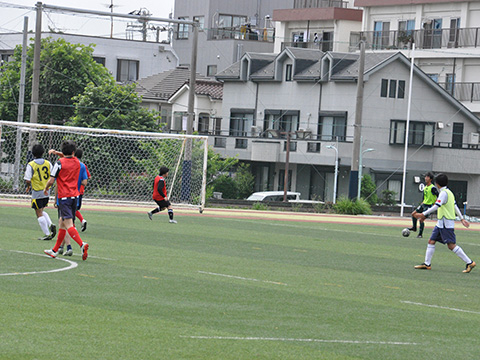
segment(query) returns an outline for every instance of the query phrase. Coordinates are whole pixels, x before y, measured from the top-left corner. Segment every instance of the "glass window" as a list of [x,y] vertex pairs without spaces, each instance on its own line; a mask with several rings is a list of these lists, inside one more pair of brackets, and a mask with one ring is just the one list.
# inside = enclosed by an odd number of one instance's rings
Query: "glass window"
[[215,76],[217,73],[217,65],[208,65],[207,68],[207,76]]
[[138,80],[139,61],[133,60],[129,60],[117,59],[117,81],[122,82],[129,82]]
[[324,115],[320,114],[319,118],[318,131],[318,139],[325,141],[333,141],[331,140],[346,141],[346,134],[347,114],[345,113],[341,115]]
[[243,112],[237,110],[231,112],[230,121],[230,133],[229,131],[230,136],[246,136],[250,132],[253,125],[253,110],[247,110]]
[[194,16],[193,19],[193,21],[195,21],[199,23],[199,30],[204,30],[205,26],[204,24],[205,18],[204,16]]
[[[177,33],[177,39],[188,39],[189,31],[189,25],[185,24],[178,24]],[[182,20],[187,20],[187,18],[185,17],[180,17],[177,19]]]
[[388,190],[393,191],[394,193],[394,198],[396,201],[400,201],[401,187],[401,181],[399,180],[388,180],[388,185],[387,183]]
[[396,80],[390,80],[389,93],[389,98],[396,98],[397,82]]
[[405,88],[406,82],[403,80],[399,80],[398,83],[398,89],[397,96],[399,99],[403,99],[405,95]]
[[[430,123],[417,121],[411,121],[409,127],[409,145],[416,145],[433,146],[434,142],[434,123]],[[402,120],[392,120],[390,130],[390,144],[405,144],[405,139],[406,121]]]
[[287,64],[286,66],[286,70],[285,81],[292,81],[292,64]]
[[388,80],[386,79],[382,79],[381,86],[381,97],[387,97],[388,85]]
[[105,57],[101,57],[93,56],[93,60],[97,63],[102,65],[105,66],[105,65],[106,60]]
[[[279,137],[285,138],[287,136],[281,133],[290,132],[294,132],[298,130],[299,126],[299,111],[293,110],[265,110],[264,131],[268,129],[276,130]],[[266,132],[267,137],[273,137],[272,132]]]

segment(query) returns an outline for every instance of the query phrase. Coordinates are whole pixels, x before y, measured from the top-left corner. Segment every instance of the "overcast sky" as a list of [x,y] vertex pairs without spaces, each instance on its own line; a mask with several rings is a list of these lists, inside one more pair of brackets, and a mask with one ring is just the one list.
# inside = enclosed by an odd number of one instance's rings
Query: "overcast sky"
[[[126,14],[144,7],[149,10],[152,16],[163,18],[168,18],[174,7],[174,0],[138,0],[133,2],[130,0],[82,0],[77,2],[70,0],[44,0],[44,4],[109,12],[111,1],[113,1],[114,8],[114,12],[119,13]],[[90,35],[110,36],[110,18],[104,18],[100,19],[86,15],[65,15],[53,12],[48,13],[44,13],[42,21],[42,29],[47,32],[49,28],[67,33]],[[0,0],[0,33],[19,32],[23,30],[24,17],[29,16],[29,30],[34,30],[35,26],[35,0]],[[128,22],[135,23],[131,20],[114,20],[114,31],[115,37],[125,38],[126,34],[125,29]],[[30,7],[33,9],[20,9],[12,7],[17,5]],[[153,31],[150,36],[155,36]],[[141,37],[138,33],[136,38]]]

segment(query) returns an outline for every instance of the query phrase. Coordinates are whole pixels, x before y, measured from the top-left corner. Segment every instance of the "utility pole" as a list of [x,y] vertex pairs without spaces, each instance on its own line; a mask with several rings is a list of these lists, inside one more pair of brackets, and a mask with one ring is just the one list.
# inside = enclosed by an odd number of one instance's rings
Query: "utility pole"
[[[24,119],[24,108],[26,68],[27,51],[28,41],[28,17],[24,17],[24,25],[23,34],[21,66],[20,74],[19,95],[19,100],[17,120],[20,124]],[[17,129],[16,146],[14,165],[14,182],[13,187],[14,191],[18,191],[19,187],[20,173],[21,147],[22,141],[21,129]]]
[[364,84],[365,53],[365,40],[360,40],[360,52],[358,76],[357,89],[356,108],[353,145],[352,160],[349,185],[349,199],[354,199],[357,197],[358,183],[358,176],[360,152],[361,133],[362,125],[363,106]]

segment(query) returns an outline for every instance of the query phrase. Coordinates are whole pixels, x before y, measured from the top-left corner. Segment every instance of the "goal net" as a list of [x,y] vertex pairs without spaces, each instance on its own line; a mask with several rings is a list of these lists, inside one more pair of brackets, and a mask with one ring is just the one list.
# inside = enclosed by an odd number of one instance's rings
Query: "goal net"
[[32,145],[39,142],[45,149],[44,157],[53,164],[59,157],[47,154],[49,149],[61,150],[61,143],[65,140],[73,140],[83,152],[81,161],[85,163],[91,175],[86,188],[84,198],[99,201],[110,201],[131,203],[152,202],[153,181],[162,165],[170,169],[166,182],[169,199],[173,204],[197,207],[202,211],[205,203],[206,172],[208,148],[207,137],[190,135],[154,133],[58,126],[0,121],[0,195],[7,196],[25,195],[25,183],[23,179],[26,165],[33,159],[31,152]]

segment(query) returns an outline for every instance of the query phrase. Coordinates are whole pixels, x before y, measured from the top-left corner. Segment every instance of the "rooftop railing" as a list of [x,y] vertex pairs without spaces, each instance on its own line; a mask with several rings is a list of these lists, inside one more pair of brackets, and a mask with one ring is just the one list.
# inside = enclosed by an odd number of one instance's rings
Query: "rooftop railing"
[[349,3],[348,1],[336,0],[295,0],[294,3],[294,8],[325,8],[332,7],[347,8]]

